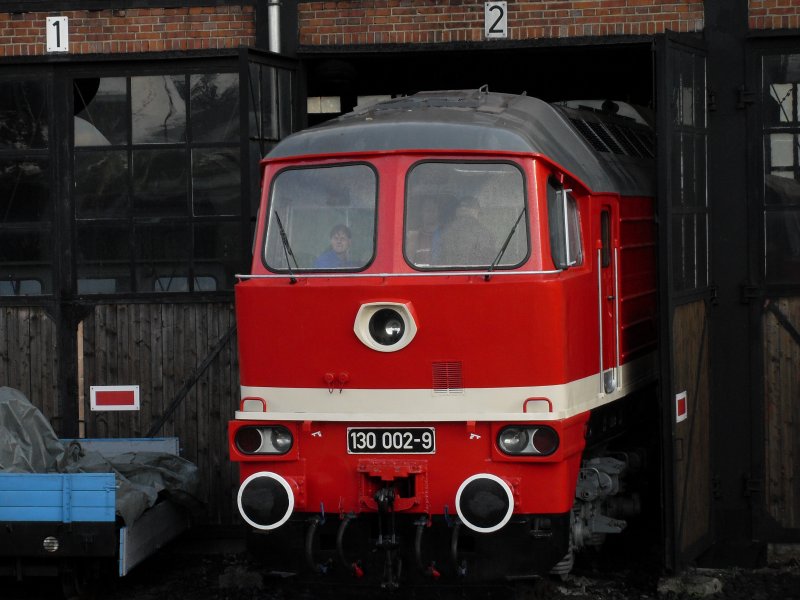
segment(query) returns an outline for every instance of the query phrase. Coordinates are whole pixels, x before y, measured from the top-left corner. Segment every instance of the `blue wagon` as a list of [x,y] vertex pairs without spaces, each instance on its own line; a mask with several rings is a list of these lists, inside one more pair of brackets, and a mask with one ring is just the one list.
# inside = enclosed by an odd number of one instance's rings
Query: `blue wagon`
[[[187,528],[190,522],[187,512],[168,501],[161,501],[146,510],[129,526],[116,516],[118,484],[114,473],[18,473],[0,472],[0,575],[12,576],[18,579],[39,575],[84,575],[86,571],[83,567],[100,564],[102,558],[116,561],[118,576],[124,576],[136,565]],[[83,448],[97,452],[107,458],[126,453],[154,452],[178,455],[178,438],[118,439],[78,440]]]

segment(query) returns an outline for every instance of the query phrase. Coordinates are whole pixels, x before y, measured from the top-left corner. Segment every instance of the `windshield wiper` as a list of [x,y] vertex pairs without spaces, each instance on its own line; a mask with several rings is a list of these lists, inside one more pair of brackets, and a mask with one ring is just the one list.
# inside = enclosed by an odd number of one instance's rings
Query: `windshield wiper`
[[293,272],[289,259],[291,257],[295,264],[295,268],[299,268],[297,261],[289,243],[288,238],[277,211],[274,211],[274,213],[279,230],[282,244],[287,265],[287,269],[290,276],[290,283],[293,284],[297,282],[297,280]]
[[491,274],[502,258],[515,232],[522,217],[526,212],[526,206],[523,206],[522,210],[515,221],[504,242],[497,255],[490,266],[487,273],[484,277],[485,281],[490,281]]

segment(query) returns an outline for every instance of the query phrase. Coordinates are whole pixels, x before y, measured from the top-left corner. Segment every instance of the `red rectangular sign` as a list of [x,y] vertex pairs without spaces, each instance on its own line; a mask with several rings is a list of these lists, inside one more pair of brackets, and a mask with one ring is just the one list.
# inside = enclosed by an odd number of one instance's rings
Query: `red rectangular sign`
[[95,411],[102,410],[139,410],[139,387],[134,385],[129,385],[125,386],[90,386],[91,400],[91,410]]
[[676,402],[676,424],[688,418],[688,408],[687,393],[684,391],[677,394],[675,398]]
[[96,391],[96,406],[135,406],[135,394],[133,390],[127,391]]

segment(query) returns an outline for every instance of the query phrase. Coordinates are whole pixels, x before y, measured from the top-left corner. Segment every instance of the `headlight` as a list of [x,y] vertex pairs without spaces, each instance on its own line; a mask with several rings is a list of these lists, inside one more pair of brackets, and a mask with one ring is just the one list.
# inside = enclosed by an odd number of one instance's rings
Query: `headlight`
[[253,427],[245,427],[239,429],[235,435],[235,442],[239,451],[248,454],[256,453],[261,446],[263,439],[261,431],[257,428]]
[[384,308],[377,311],[369,320],[369,331],[372,338],[378,343],[384,346],[390,346],[395,344],[402,338],[405,331],[405,324],[402,316],[396,310],[389,308]]
[[293,447],[293,437],[290,431],[286,427],[280,426],[270,426],[268,427],[243,427],[237,430],[234,436],[234,439],[237,449],[244,454],[286,454]]
[[529,437],[525,429],[517,427],[508,427],[501,431],[498,437],[498,444],[502,451],[508,454],[519,454],[524,451],[528,445]]
[[515,456],[547,456],[555,452],[559,443],[559,437],[555,430],[550,427],[541,425],[525,426],[514,425],[503,428],[499,433],[497,439],[497,445],[504,454]]
[[534,452],[540,455],[551,455],[558,447],[559,441],[558,434],[552,429],[548,427],[537,427],[534,431],[531,437],[531,447],[533,448]]
[[414,312],[410,302],[374,302],[361,305],[356,315],[354,326],[354,332],[357,337],[364,345],[373,350],[386,353],[395,352],[401,350],[410,344],[417,332],[417,324],[414,316]]
[[281,427],[275,427],[270,430],[270,440],[273,448],[280,454],[284,454],[290,450],[293,444],[293,438],[291,433],[288,429]]

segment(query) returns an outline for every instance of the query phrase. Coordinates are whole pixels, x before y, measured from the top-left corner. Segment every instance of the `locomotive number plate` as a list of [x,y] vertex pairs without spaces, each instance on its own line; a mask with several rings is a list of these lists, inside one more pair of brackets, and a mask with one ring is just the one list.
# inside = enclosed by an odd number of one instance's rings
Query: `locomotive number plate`
[[349,454],[430,454],[435,453],[435,429],[431,427],[412,427],[408,428],[347,428],[347,446]]

